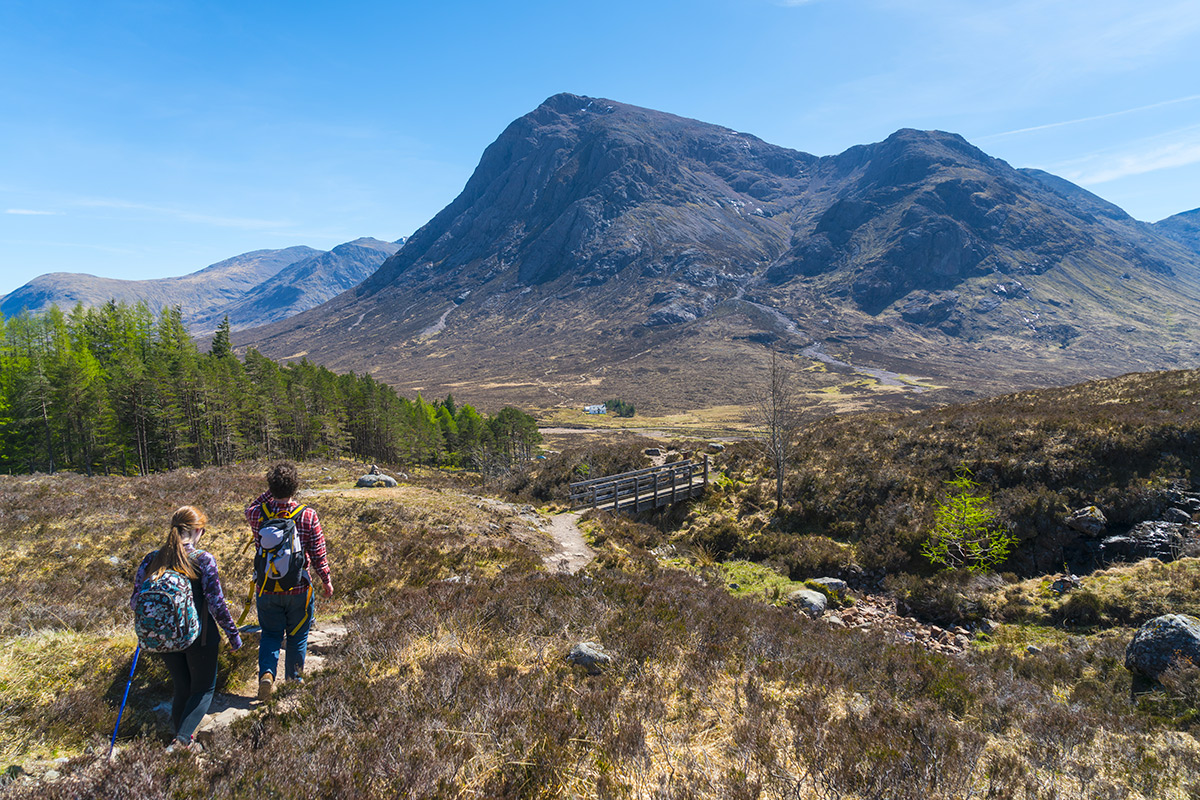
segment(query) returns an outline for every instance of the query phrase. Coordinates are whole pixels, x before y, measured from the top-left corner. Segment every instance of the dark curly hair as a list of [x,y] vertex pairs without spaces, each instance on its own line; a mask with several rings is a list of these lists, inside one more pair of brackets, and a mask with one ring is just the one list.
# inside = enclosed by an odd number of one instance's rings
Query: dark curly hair
[[297,492],[299,485],[299,477],[295,465],[289,462],[273,465],[267,473],[266,478],[269,490],[275,498],[284,499],[293,497]]

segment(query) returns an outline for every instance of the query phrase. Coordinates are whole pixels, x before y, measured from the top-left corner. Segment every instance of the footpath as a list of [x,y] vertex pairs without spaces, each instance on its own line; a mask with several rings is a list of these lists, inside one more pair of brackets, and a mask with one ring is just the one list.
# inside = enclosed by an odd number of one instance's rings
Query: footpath
[[[548,571],[575,574],[593,561],[597,553],[588,546],[578,525],[580,514],[568,512],[553,516],[547,524],[544,519],[530,520],[538,528],[550,536],[553,542],[553,549],[541,557]],[[241,692],[219,694],[214,697],[210,711],[197,730],[196,739],[206,746],[211,743],[216,732],[228,727],[237,720],[253,713],[261,704],[256,697],[256,683]],[[306,678],[317,675],[323,668],[327,655],[347,632],[346,626],[339,620],[317,620],[310,632],[305,667]],[[247,646],[256,646],[255,633],[245,637]],[[169,704],[164,710],[169,713]]]
[[[255,683],[243,693],[215,695],[210,710],[197,730],[196,739],[206,747],[210,745],[216,732],[231,725],[235,721],[252,713],[262,704],[257,698],[257,684]],[[307,679],[323,670],[326,656],[339,639],[346,634],[346,626],[337,620],[323,621],[317,620],[310,631],[304,672]],[[244,635],[246,646],[257,646],[256,634]],[[169,714],[169,703],[161,709]]]

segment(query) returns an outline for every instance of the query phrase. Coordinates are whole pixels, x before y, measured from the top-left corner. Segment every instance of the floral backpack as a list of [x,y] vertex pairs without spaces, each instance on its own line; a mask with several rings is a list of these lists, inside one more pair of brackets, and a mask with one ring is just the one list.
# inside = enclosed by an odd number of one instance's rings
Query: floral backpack
[[163,570],[159,574],[145,579],[133,602],[135,631],[141,648],[151,653],[176,652],[186,649],[197,639],[201,630],[201,622],[193,594],[192,583],[184,574],[171,570]]

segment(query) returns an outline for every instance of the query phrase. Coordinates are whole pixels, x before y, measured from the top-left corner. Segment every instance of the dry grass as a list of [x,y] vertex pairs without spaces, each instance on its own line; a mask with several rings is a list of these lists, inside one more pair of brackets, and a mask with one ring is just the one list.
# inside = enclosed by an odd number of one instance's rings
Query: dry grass
[[1082,576],[1080,588],[1061,595],[1051,590],[1053,577],[1031,578],[988,595],[985,602],[994,617],[1031,624],[1054,625],[1085,629],[1117,626],[1136,627],[1153,618],[1167,613],[1181,613],[1200,617],[1200,558],[1185,558],[1168,564],[1152,559],[1132,564],[1120,564]]
[[[541,569],[533,512],[446,487],[410,485],[363,493],[349,488],[360,464],[306,464],[303,472],[327,532],[338,595],[320,613],[343,616],[348,632],[320,675],[219,736],[205,761],[163,758],[148,714],[167,681],[152,669],[141,675],[132,695],[129,749],[113,765],[77,761],[60,784],[9,788],[13,797],[70,798],[191,796],[380,797],[864,798],[1055,797],[1187,798],[1200,790],[1200,750],[1178,705],[1129,704],[1130,678],[1120,662],[1127,629],[1074,635],[1047,619],[1004,625],[991,643],[957,659],[886,641],[868,631],[839,631],[761,601],[793,584],[781,572],[750,564],[701,564],[698,574],[662,567],[650,553],[673,535],[663,528],[597,513],[587,523],[602,556],[585,576],[553,576]],[[103,746],[128,669],[127,592],[134,558],[157,543],[159,522],[184,492],[211,513],[216,557],[237,586],[241,504],[257,493],[262,466],[132,479],[0,481],[7,500],[0,524],[26,570],[4,567],[0,590],[26,604],[6,604],[0,695],[8,759],[78,752],[88,744]],[[1138,566],[1138,608],[1172,587],[1191,593],[1193,563]],[[74,569],[109,577],[97,588],[67,593],[62,576],[39,562],[37,551],[75,555]],[[616,657],[611,666],[593,677],[563,659],[578,641],[597,641]],[[91,547],[76,549],[69,517],[46,513],[42,485],[52,481],[64,511],[88,515]],[[1103,573],[1091,589],[1114,604],[1128,599],[1118,574]],[[737,528],[737,509],[714,497],[712,513]],[[807,555],[837,560],[846,548],[827,540]],[[226,663],[224,673],[236,679],[249,663]],[[1021,647],[1033,639],[1043,648],[1036,658]],[[731,596],[728,583],[745,585],[744,596]],[[1032,596],[1037,584],[1013,585]],[[123,561],[104,567],[112,551]]]

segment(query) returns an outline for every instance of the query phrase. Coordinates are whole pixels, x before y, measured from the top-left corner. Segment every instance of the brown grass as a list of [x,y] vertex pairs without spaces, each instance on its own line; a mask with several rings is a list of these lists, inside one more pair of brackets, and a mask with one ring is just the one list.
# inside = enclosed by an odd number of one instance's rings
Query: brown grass
[[[343,616],[349,633],[326,660],[328,669],[220,735],[204,761],[162,756],[148,711],[161,695],[166,677],[147,669],[133,689],[127,751],[112,765],[79,758],[59,784],[9,787],[16,798],[290,797],[718,797],[725,798],[1194,797],[1200,790],[1193,675],[1173,676],[1165,690],[1131,702],[1123,648],[1138,617],[1200,598],[1193,561],[1111,570],[1088,577],[1084,589],[1099,599],[1099,622],[1090,627],[1067,626],[1061,609],[1072,601],[1041,597],[1041,583],[942,579],[942,585],[897,585],[897,593],[922,588],[956,613],[972,602],[1008,622],[959,659],[888,641],[869,630],[837,630],[766,603],[772,587],[844,564],[851,547],[814,531],[801,536],[767,522],[772,516],[752,452],[731,448],[724,456],[733,477],[693,512],[650,524],[597,513],[587,523],[601,556],[584,576],[550,576],[541,567],[531,511],[464,492],[448,479],[369,494],[349,488],[361,466],[335,462],[303,466],[327,532],[338,594],[320,613]],[[128,590],[136,560],[158,542],[162,520],[181,502],[196,502],[211,514],[214,550],[231,585],[245,585],[240,507],[260,489],[262,464],[223,471],[181,472],[141,479],[0,479],[0,531],[13,546],[14,562],[0,566],[0,648],[0,694],[11,759],[103,746],[128,669]],[[616,660],[594,677],[564,661],[567,650],[580,640],[600,643]],[[573,471],[567,458],[547,463],[546,476],[526,475],[525,495],[558,487]],[[698,572],[664,567],[654,553],[674,540],[706,563]],[[641,442],[586,456],[597,469],[637,462]],[[776,574],[748,565],[717,566],[715,556],[751,549],[774,563]],[[1034,444],[1048,454],[1062,443],[1042,430]],[[254,665],[234,660],[223,671],[235,681]],[[743,597],[729,594],[730,579],[757,583]],[[935,417],[939,442],[961,419]],[[914,422],[910,425],[909,455],[923,453]],[[809,461],[834,467],[844,448]],[[830,427],[834,445],[845,445],[848,428]],[[902,472],[894,472],[894,487],[914,486]],[[819,498],[837,497],[842,484],[829,484]],[[79,571],[96,579],[79,590]]]

